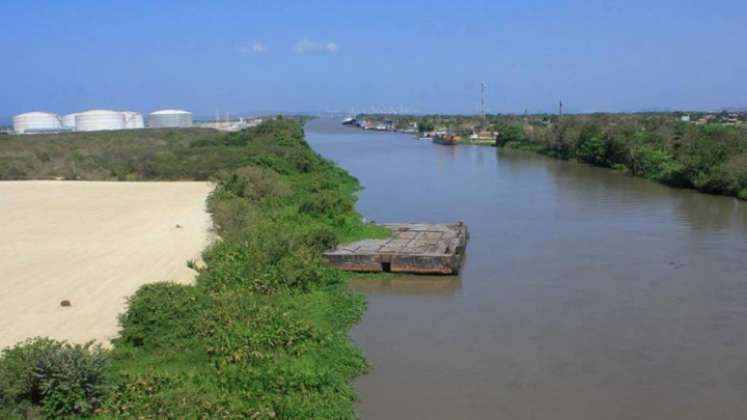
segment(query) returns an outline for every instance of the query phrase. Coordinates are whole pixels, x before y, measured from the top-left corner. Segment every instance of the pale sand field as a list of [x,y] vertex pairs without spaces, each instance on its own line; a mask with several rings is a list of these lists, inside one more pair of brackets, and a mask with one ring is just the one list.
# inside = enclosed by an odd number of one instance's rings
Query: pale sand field
[[[161,281],[192,282],[196,273],[186,267],[186,260],[198,257],[209,242],[210,218],[206,211],[206,198],[212,187],[210,183],[190,182],[96,182],[25,181],[21,182],[0,182],[0,348],[12,345],[29,337],[44,336],[81,343],[94,339],[105,344],[118,333],[117,315],[124,311],[127,298],[143,284]],[[72,306],[65,308],[59,305],[63,299],[71,300]]]

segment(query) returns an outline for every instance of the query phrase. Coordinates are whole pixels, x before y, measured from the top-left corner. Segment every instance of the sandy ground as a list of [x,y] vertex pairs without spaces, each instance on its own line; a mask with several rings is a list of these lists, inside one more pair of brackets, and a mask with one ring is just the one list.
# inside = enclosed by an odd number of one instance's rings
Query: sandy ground
[[[94,339],[105,344],[118,333],[117,316],[125,310],[127,296],[131,295],[143,284],[161,281],[192,282],[196,273],[185,266],[187,260],[197,257],[209,242],[210,216],[206,213],[205,200],[212,187],[209,183],[187,182],[162,182],[136,183],[114,182],[25,181],[21,182],[0,182],[0,348],[12,345],[29,337],[44,336],[80,343]],[[72,307],[61,307],[60,302],[65,299],[71,301]]]

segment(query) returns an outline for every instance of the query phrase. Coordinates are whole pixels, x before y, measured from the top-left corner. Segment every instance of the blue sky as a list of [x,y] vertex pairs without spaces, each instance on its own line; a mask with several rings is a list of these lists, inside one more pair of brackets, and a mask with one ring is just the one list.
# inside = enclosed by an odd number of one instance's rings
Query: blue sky
[[572,112],[686,109],[719,109],[723,107],[747,107],[747,1],[533,1],[529,0],[459,1],[165,1],[3,0],[0,4],[0,117],[37,109],[64,113],[91,108],[130,109],[145,112],[164,107],[182,107],[201,115],[261,111],[392,110],[416,112],[472,113],[479,110],[479,82],[485,80],[488,112],[554,111],[560,98]]

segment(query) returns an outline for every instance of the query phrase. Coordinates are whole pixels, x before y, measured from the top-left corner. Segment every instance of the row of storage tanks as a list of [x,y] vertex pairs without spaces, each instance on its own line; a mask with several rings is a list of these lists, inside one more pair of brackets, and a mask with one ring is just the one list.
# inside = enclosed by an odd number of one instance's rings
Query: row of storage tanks
[[[13,127],[15,132],[19,134],[37,132],[72,131],[88,131],[137,129],[145,127],[144,120],[142,114],[135,112],[125,112],[106,110],[92,110],[79,113],[68,114],[61,117],[57,114],[44,112],[31,112],[13,116]],[[192,126],[192,114],[186,111],[169,109],[149,113],[148,126],[154,128],[163,128],[170,127],[183,128]]]

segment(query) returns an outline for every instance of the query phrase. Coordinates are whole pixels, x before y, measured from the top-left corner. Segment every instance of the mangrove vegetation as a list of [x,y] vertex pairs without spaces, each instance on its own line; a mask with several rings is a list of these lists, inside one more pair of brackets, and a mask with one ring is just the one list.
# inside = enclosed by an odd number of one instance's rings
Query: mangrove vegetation
[[696,124],[675,120],[671,116],[645,115],[602,115],[532,118],[528,119],[508,118],[496,124],[496,146],[531,150],[560,159],[573,159],[596,166],[615,169],[677,187],[692,188],[702,192],[734,196],[747,200],[747,129],[742,125],[710,124]]

